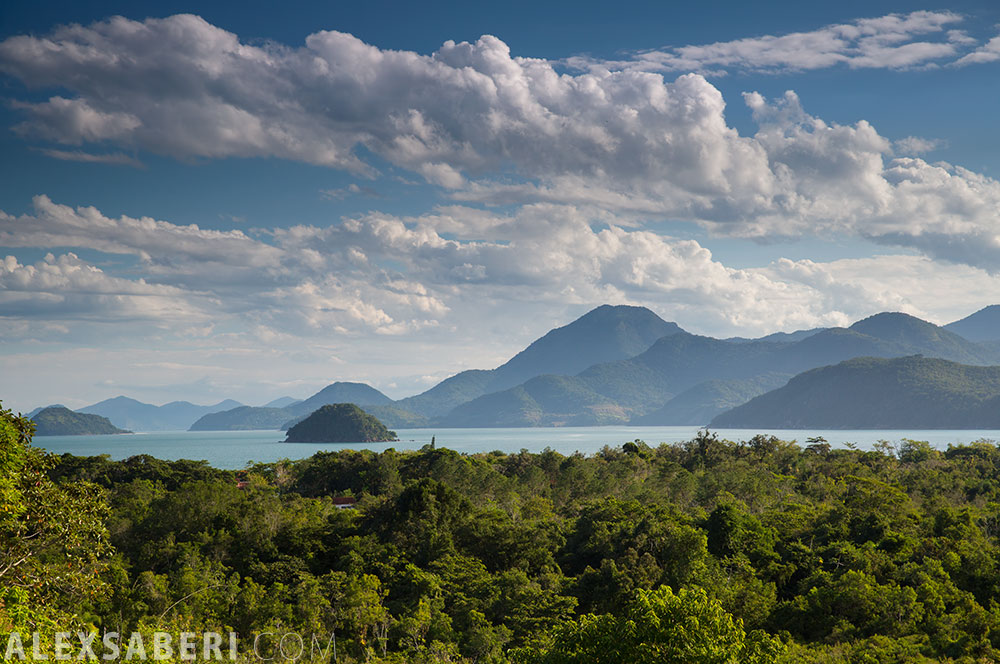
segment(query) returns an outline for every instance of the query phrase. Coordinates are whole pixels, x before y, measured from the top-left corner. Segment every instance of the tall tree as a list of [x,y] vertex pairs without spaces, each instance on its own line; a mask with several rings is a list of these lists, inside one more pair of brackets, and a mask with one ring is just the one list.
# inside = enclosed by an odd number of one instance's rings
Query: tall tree
[[30,420],[0,407],[0,631],[30,628],[35,632],[58,626],[61,630],[87,626],[88,615],[104,586],[101,576],[111,551],[105,520],[108,514],[103,489],[87,482],[54,483],[47,472],[53,464],[53,458],[30,445],[35,425]]

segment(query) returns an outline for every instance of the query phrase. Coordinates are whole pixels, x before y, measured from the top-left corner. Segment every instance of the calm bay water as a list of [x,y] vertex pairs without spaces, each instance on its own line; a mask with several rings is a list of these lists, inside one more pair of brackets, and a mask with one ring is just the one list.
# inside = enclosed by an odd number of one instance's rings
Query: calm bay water
[[[534,453],[549,448],[564,454],[579,452],[592,455],[606,445],[616,447],[638,438],[652,445],[690,441],[700,429],[693,426],[655,427],[610,426],[606,427],[434,429],[399,429],[400,441],[389,443],[308,444],[283,442],[284,431],[199,432],[184,431],[92,436],[37,436],[34,444],[56,454],[69,453],[82,456],[106,454],[117,461],[141,453],[168,460],[185,459],[206,460],[213,466],[225,469],[240,469],[250,462],[272,462],[283,458],[302,459],[322,450],[367,449],[379,451],[387,449],[419,449],[435,436],[437,445],[465,453],[497,451],[516,452],[524,448]],[[927,441],[935,447],[944,448],[949,444],[967,443],[981,439],[1000,440],[1000,430],[769,430],[730,429],[717,431],[719,437],[731,440],[746,440],[759,433],[774,435],[784,440],[795,440],[802,444],[807,438],[820,436],[836,447],[852,442],[862,449],[868,449],[881,439],[897,444],[904,439]]]

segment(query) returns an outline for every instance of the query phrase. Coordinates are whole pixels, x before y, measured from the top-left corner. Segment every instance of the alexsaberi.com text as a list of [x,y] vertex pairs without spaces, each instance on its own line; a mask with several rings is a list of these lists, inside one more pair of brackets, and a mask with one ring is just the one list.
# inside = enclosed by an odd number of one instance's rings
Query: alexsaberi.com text
[[29,633],[9,632],[3,640],[3,659],[8,662],[27,661],[159,661],[190,661],[327,662],[336,661],[336,635],[304,635],[293,632],[261,632],[243,636],[233,632],[157,632],[121,634],[116,632],[68,632],[58,631],[51,633]]

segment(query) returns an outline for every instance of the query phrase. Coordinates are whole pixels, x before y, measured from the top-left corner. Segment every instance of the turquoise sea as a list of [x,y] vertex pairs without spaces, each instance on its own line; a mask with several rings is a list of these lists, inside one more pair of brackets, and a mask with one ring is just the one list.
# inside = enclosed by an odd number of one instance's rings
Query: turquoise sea
[[[283,458],[302,459],[322,450],[359,449],[418,449],[436,437],[436,445],[465,453],[497,451],[514,452],[524,449],[535,452],[550,448],[566,455],[576,452],[593,454],[605,446],[620,446],[626,442],[639,439],[653,446],[690,440],[701,428],[693,426],[650,427],[609,426],[601,427],[527,428],[423,429],[401,429],[397,431],[400,440],[392,443],[309,444],[283,442],[284,431],[198,432],[183,431],[91,436],[37,436],[34,444],[56,454],[69,453],[84,456],[106,454],[117,460],[140,454],[171,460],[182,459],[206,460],[213,466],[226,469],[241,469],[251,462],[272,462]],[[927,441],[937,448],[984,439],[1000,441],[1000,430],[769,430],[729,429],[715,431],[721,439],[746,440],[759,433],[771,434],[785,440],[795,440],[801,443],[812,437],[824,437],[831,445],[840,446],[852,443],[866,450],[882,439],[897,445],[904,439]]]

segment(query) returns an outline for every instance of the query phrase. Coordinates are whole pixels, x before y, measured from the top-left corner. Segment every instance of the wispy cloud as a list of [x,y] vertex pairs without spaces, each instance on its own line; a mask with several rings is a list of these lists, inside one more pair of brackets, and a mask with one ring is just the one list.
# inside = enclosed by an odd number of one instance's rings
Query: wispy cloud
[[964,16],[948,11],[919,11],[906,14],[892,14],[876,18],[859,19],[848,23],[829,25],[812,31],[763,36],[701,45],[687,45],[640,52],[627,59],[612,61],[596,60],[584,57],[568,58],[565,63],[575,68],[668,72],[695,72],[718,75],[733,71],[780,73],[822,69],[839,66],[857,69],[903,69],[924,66],[955,57],[961,48],[976,42],[963,31],[947,28],[964,20]]
[[82,162],[87,163],[98,163],[116,165],[122,165],[140,169],[145,169],[145,165],[139,160],[122,152],[98,154],[100,153],[91,153],[79,150],[38,149],[38,151],[47,156],[58,160]]
[[961,66],[994,62],[1000,59],[1000,36],[997,36],[973,52],[966,55],[955,62],[955,66]]
[[893,148],[895,152],[905,155],[917,155],[922,154],[936,150],[944,146],[945,142],[939,139],[911,136],[893,141]]
[[35,264],[22,265],[13,255],[0,259],[0,306],[4,317],[64,323],[75,320],[99,321],[116,325],[126,321],[169,321],[173,323],[209,320],[211,304],[203,293],[190,291],[171,286],[113,276],[82,260],[73,252],[56,257],[51,253]]
[[[417,343],[462,329],[479,330],[483,306],[498,311],[542,312],[547,308],[607,301],[652,304],[703,332],[765,331],[836,324],[891,306],[923,313],[928,279],[981,284],[969,299],[1000,286],[1000,277],[969,266],[941,266],[924,257],[898,257],[834,266],[806,261],[780,261],[765,269],[735,269],[718,260],[701,243],[625,227],[605,212],[555,204],[524,205],[506,215],[457,205],[412,218],[372,212],[328,227],[302,226],[274,229],[265,241],[152,220],[112,219],[91,208],[72,209],[39,197],[34,215],[16,218],[0,214],[0,232],[33,229],[18,236],[18,247],[66,246],[143,256],[143,280],[109,274],[70,253],[24,266],[11,256],[0,262],[0,292],[9,321],[28,321],[24,334],[33,334],[39,323],[64,325],[65,334],[79,334],[79,324],[106,325],[134,319],[165,325],[167,338],[190,342],[192,329],[208,329],[204,338],[224,336],[223,330],[240,330],[262,344],[302,345],[300,339],[353,338],[370,334],[400,336]],[[900,260],[908,267],[906,279],[891,276]],[[116,246],[101,238],[110,233],[121,237]],[[143,232],[127,231],[137,223]]]
[[382,194],[372,187],[365,186],[361,186],[355,183],[351,183],[347,187],[320,190],[321,196],[328,200],[341,200],[351,196],[362,195],[371,198],[382,198]]

